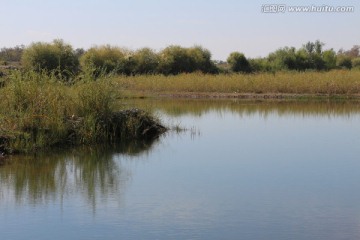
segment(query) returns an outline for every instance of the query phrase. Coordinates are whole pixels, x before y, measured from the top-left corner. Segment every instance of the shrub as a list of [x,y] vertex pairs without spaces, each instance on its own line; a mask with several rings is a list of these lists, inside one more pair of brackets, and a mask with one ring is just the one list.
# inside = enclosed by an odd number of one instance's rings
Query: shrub
[[157,72],[158,71],[159,61],[159,56],[152,49],[148,48],[143,48],[138,50],[133,54],[131,58],[133,66],[132,73],[139,74],[153,74]]
[[352,59],[352,67],[358,69],[360,69],[360,57],[359,57]]
[[325,67],[327,70],[334,69],[336,66],[336,61],[337,59],[335,51],[332,49],[322,52],[324,53],[322,54],[325,66]]
[[249,62],[244,55],[244,54],[237,52],[232,52],[227,59],[228,64],[229,62],[230,67],[233,72],[250,72],[250,66]]
[[80,63],[83,71],[88,71],[95,75],[95,76],[99,76],[102,72],[109,73],[113,72],[116,73],[125,73],[127,66],[127,59],[126,52],[122,49],[118,47],[114,47],[109,45],[105,45],[103,46],[99,46],[91,48],[82,55],[80,59]]
[[271,64],[273,69],[276,70],[281,70],[283,69],[292,70],[297,68],[297,62],[295,48],[284,47],[279,49],[274,52],[269,54],[268,59]]
[[186,49],[180,46],[173,45],[166,48],[162,51],[160,53],[160,60],[159,71],[164,74],[167,75],[172,74],[187,73],[195,71],[193,70],[195,69],[191,59],[188,55],[188,53]]
[[57,76],[63,76],[68,77],[74,74],[78,71],[79,63],[78,58],[77,58],[71,45],[67,44],[62,40],[55,40],[51,43],[46,43],[40,42],[34,43],[25,49],[21,60],[23,65],[25,69],[29,70],[33,70],[37,72],[55,72]]
[[161,51],[159,55],[160,57],[159,72],[167,75],[171,74],[188,73],[199,71],[206,73],[217,73],[218,69],[215,64],[211,60],[211,55],[210,51],[200,46],[196,46],[189,48],[184,48],[180,46],[173,46],[168,47]]
[[24,47],[24,45],[19,45],[21,46],[16,46],[12,48],[2,48],[0,51],[0,59],[4,61],[11,62],[19,62],[23,53]]
[[341,55],[337,57],[337,67],[341,68],[350,69],[352,68],[352,62],[350,57],[343,55]]
[[268,72],[273,70],[271,69],[273,69],[271,64],[268,60],[267,58],[254,58],[256,59],[251,59],[249,60],[250,68],[252,72]]
[[217,73],[218,71],[216,65],[212,62],[211,57],[211,52],[208,50],[200,46],[195,46],[187,50],[189,58],[190,58],[190,62],[193,66],[193,71],[200,71],[204,73]]

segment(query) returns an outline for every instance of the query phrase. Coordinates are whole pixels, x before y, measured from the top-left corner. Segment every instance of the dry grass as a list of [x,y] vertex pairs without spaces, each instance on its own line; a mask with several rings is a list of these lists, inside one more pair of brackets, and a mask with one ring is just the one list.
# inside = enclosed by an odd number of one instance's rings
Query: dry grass
[[260,94],[268,93],[275,94],[308,94],[349,95],[360,94],[360,71],[355,70],[351,71],[345,70],[336,70],[328,72],[278,72],[274,74],[270,73],[248,74],[231,74],[207,75],[199,73],[191,74],[182,74],[174,76],[152,75],[132,76],[134,77],[118,76],[115,80],[120,87],[134,93],[140,92],[155,93],[178,93],[182,92],[197,93],[219,93]]

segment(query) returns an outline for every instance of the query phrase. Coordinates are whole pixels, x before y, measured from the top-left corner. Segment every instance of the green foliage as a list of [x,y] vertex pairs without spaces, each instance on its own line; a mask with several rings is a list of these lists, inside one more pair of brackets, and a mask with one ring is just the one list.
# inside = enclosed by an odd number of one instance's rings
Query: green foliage
[[335,51],[332,49],[324,51],[322,55],[323,57],[324,62],[326,70],[334,69],[336,66],[337,57]]
[[269,72],[273,70],[273,68],[271,64],[267,58],[257,58],[253,59],[249,59],[249,61],[250,67],[252,72]]
[[126,72],[127,66],[127,55],[126,51],[118,47],[114,47],[109,45],[105,45],[103,46],[99,46],[91,48],[82,55],[80,59],[80,63],[83,71],[88,71],[98,77],[101,73],[117,73],[122,74]]
[[6,116],[3,121],[3,127],[12,137],[12,148],[17,149],[21,148],[22,150],[35,149],[40,146],[49,146],[57,143],[59,138],[63,138],[66,134],[66,126],[63,120],[64,116],[68,116],[72,110],[70,102],[70,97],[64,90],[65,86],[56,81],[51,80],[44,72],[40,74],[30,71],[25,73],[18,72],[11,76],[10,82],[1,91],[2,100],[0,108],[0,115]]
[[360,57],[359,57],[352,59],[352,67],[358,69],[360,69]]
[[133,54],[131,58],[133,62],[133,68],[131,72],[135,74],[154,74],[157,72],[160,60],[158,55],[152,49],[148,48],[143,48],[138,50]]
[[303,46],[303,48],[307,53],[307,69],[310,69],[321,70],[325,69],[325,63],[322,56],[324,43],[323,43],[318,40],[314,41],[316,42],[309,42]]
[[180,46],[176,46],[174,45],[166,48],[162,51],[160,53],[160,64],[159,68],[160,72],[166,75],[173,74],[186,73],[193,72],[195,68],[192,64],[192,59],[188,56],[187,51],[186,49]]
[[51,43],[46,43],[40,42],[34,43],[25,49],[21,60],[24,68],[28,70],[32,70],[38,72],[42,72],[44,71],[49,73],[52,72],[58,76],[67,78],[78,72],[79,62],[71,45],[67,44],[62,40],[55,40]]
[[86,51],[80,47],[74,51],[70,45],[65,43],[61,40],[55,40],[51,43],[35,42],[25,49],[22,45],[14,48],[3,48],[0,52],[0,57],[7,66],[2,67],[3,75],[7,75],[14,69],[18,69],[22,66],[13,61],[22,56],[22,63],[25,69],[39,72],[46,72],[66,81],[82,79],[96,79],[102,76],[116,74],[125,75],[156,74],[173,75],[196,72],[216,74],[221,73],[241,72],[243,73],[256,72],[297,71],[306,71],[311,70],[320,71],[338,68],[350,68],[354,65],[358,66],[360,46],[356,45],[348,51],[341,50],[336,54],[333,49],[324,49],[324,43],[318,40],[314,42],[310,41],[304,44],[298,50],[294,47],[283,47],[271,53],[264,58],[247,59],[242,53],[236,52],[231,53],[226,62],[212,60],[210,51],[200,46],[187,48],[176,45],[168,46],[159,53],[149,48],[144,48],[132,51],[117,47],[106,45],[93,47]]
[[232,52],[227,59],[228,64],[229,64],[232,71],[235,72],[241,72],[246,73],[251,71],[249,62],[246,58],[244,54],[237,52]]
[[188,54],[194,67],[194,71],[200,71],[204,73],[214,73],[218,72],[218,71],[214,63],[212,62],[211,57],[211,52],[207,49],[204,48],[200,46],[194,46],[194,47],[187,49],[188,53]]
[[314,41],[316,42],[310,42],[310,41],[303,45],[303,49],[305,49],[305,50],[309,55],[316,54],[320,55],[322,53],[322,49],[324,45],[324,43],[323,43],[318,40]]
[[[148,114],[134,115],[129,116],[124,114],[119,118],[114,117],[118,113],[114,111],[114,103],[117,99],[111,79],[100,78],[95,81],[82,81],[70,86],[64,84],[51,78],[45,73],[38,73],[34,71],[22,72],[18,71],[11,76],[8,84],[0,90],[1,99],[0,104],[0,136],[8,138],[10,149],[21,151],[31,151],[60,144],[103,143],[117,140],[122,141],[122,136],[135,137],[131,140],[140,140],[145,137],[151,137],[150,132],[133,135],[133,130],[138,129],[140,125],[145,130],[157,124]],[[146,119],[142,118],[146,115]]]
[[336,54],[332,49],[323,51],[324,44],[318,40],[314,42],[308,42],[301,48],[297,50],[293,47],[287,47],[281,48],[274,52],[269,54],[268,59],[274,71],[283,70],[295,70],[299,71],[312,70],[327,70],[334,69],[336,65]]
[[171,75],[182,73],[189,73],[197,71],[200,71],[204,73],[214,73],[218,71],[215,65],[211,60],[211,54],[208,50],[201,47],[202,46],[197,46],[190,48],[184,48],[180,46],[169,46],[159,53],[160,59],[159,72],[166,75],[173,74]]
[[341,55],[337,57],[337,64],[336,62],[337,67],[341,68],[350,69],[352,68],[352,61],[350,57],[345,55]]
[[23,53],[24,49],[24,45],[19,45],[21,46],[16,46],[12,48],[2,48],[0,51],[0,60],[8,62],[19,62]]
[[116,97],[114,93],[114,89],[111,83],[112,82],[105,79],[100,79],[100,80],[77,84],[74,88],[77,96],[76,100],[76,110],[77,116],[80,116],[83,120],[83,124],[78,126],[76,135],[78,139],[81,143],[98,142],[107,138],[108,133],[109,134],[108,130],[107,119],[110,119],[114,108],[113,107]]
[[271,64],[273,70],[293,70],[297,68],[297,60],[298,60],[296,55],[295,48],[284,47],[279,49],[273,53],[269,53],[268,59]]

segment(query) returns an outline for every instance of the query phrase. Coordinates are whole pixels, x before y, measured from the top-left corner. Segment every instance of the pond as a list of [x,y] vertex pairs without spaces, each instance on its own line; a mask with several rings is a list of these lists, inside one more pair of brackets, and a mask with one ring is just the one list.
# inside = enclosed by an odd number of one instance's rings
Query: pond
[[311,101],[284,102],[272,101],[257,102],[229,100],[209,100],[130,100],[127,105],[151,109],[168,125],[177,127],[153,142],[136,142],[112,146],[82,147],[68,150],[60,149],[28,156],[14,156],[8,164],[0,167],[0,228],[2,240],[33,239],[203,239],[360,239],[360,106],[358,102]]

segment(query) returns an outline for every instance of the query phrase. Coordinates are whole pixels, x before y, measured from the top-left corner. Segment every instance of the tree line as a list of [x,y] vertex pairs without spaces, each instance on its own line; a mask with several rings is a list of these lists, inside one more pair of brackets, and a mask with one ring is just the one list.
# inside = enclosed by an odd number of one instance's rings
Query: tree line
[[308,42],[298,49],[294,47],[283,47],[263,58],[246,58],[242,52],[232,52],[228,57],[226,62],[212,60],[211,51],[200,46],[196,46],[187,48],[175,45],[171,45],[158,52],[148,48],[144,48],[134,51],[109,45],[95,46],[87,50],[81,49],[75,49],[69,44],[61,40],[55,40],[49,43],[43,42],[33,43],[27,47],[22,45],[11,48],[1,48],[0,53],[0,58],[5,66],[9,62],[20,62],[22,68],[28,70],[53,72],[66,77],[73,76],[81,72],[86,72],[97,76],[103,73],[112,73],[129,75],[148,74],[156,74],[173,75],[183,73],[199,72],[212,74],[236,72],[246,73],[259,72],[271,72],[289,70],[304,71],[308,70],[325,71],[338,68],[360,68],[360,46],[356,45],[348,51],[341,49],[337,52],[332,49],[324,49],[324,44],[318,40],[314,42]]

